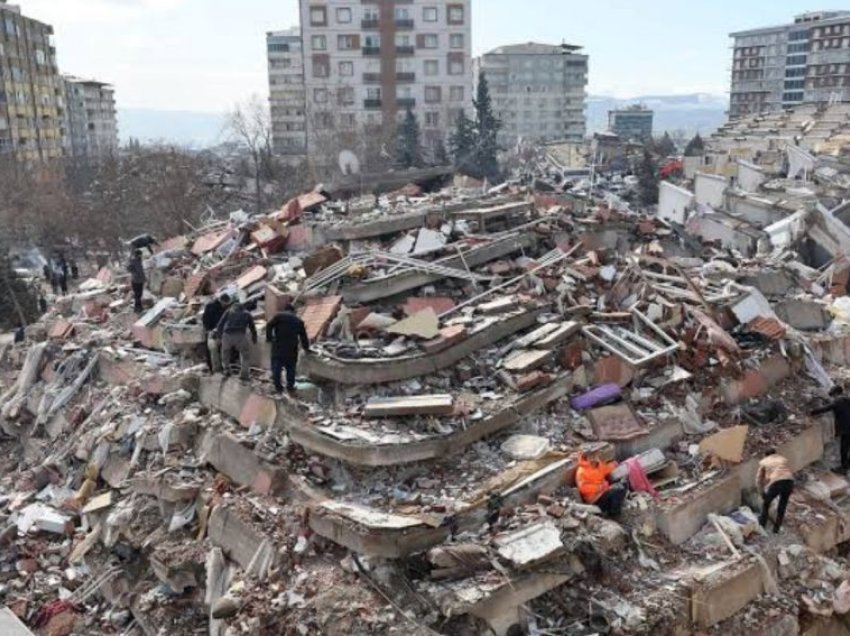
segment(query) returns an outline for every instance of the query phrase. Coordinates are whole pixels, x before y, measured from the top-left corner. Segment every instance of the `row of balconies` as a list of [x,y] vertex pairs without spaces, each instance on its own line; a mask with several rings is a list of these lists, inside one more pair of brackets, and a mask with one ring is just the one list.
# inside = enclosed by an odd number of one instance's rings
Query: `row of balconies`
[[[397,56],[410,56],[415,55],[416,49],[414,45],[395,45],[395,52]],[[381,56],[381,46],[362,46],[362,54],[365,56]]]
[[[415,24],[413,19],[407,19],[395,18],[394,23],[396,30],[411,30],[415,28]],[[364,30],[376,30],[380,28],[380,19],[376,18],[365,18],[361,20],[361,28]]]
[[[397,108],[402,109],[411,108],[415,107],[416,102],[416,98],[396,98],[396,104]],[[371,110],[377,110],[382,108],[383,104],[383,99],[367,99],[364,100],[364,109]]]
[[[414,83],[416,78],[414,72],[397,72],[395,75],[395,79],[396,83]],[[381,73],[363,73],[363,82],[369,84],[374,84],[383,82]]]

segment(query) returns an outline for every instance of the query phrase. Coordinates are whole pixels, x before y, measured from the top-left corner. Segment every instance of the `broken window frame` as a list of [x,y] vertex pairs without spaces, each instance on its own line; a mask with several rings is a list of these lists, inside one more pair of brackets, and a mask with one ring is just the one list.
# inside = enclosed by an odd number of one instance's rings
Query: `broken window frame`
[[[625,327],[620,327],[621,331],[615,331],[608,325],[589,324],[583,327],[582,333],[593,342],[630,364],[637,367],[651,361],[671,354],[679,349],[680,343],[674,340],[637,309],[631,309],[633,329],[629,332]],[[640,333],[641,325],[660,339],[661,343],[653,341]],[[628,331],[625,335],[622,331]]]

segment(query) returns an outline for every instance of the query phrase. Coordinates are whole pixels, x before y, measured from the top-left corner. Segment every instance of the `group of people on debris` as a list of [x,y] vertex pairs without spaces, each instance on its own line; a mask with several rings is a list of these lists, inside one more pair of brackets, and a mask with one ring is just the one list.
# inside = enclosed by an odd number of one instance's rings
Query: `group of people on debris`
[[73,260],[68,261],[62,252],[56,252],[53,258],[46,262],[43,266],[43,274],[46,280],[50,285],[54,294],[59,294],[60,290],[63,295],[68,294],[68,283],[70,279],[76,280],[79,276],[78,268],[76,262]]
[[[240,378],[244,381],[249,380],[250,360],[250,342],[256,344],[258,339],[254,319],[246,304],[233,300],[225,293],[216,297],[207,304],[203,312],[202,321],[207,337],[207,360],[210,372],[229,375],[230,362],[237,354],[240,362]],[[271,375],[275,390],[279,393],[283,392],[282,376],[285,370],[287,392],[294,392],[296,383],[296,371],[299,354],[299,343],[305,352],[310,352],[310,344],[304,323],[295,313],[294,308],[290,303],[267,323],[265,333],[267,341],[271,344]]]

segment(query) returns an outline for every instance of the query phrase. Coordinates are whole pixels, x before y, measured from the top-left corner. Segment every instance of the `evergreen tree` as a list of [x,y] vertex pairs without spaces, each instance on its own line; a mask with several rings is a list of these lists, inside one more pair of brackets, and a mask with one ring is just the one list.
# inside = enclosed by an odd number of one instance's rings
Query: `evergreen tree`
[[442,139],[438,139],[435,143],[433,155],[434,164],[440,166],[445,166],[450,163],[446,147]]
[[455,130],[449,140],[451,153],[455,168],[461,172],[471,174],[474,168],[475,154],[476,136],[473,123],[465,112],[461,112],[457,119]]
[[475,155],[475,164],[481,177],[485,177],[494,182],[499,180],[498,151],[497,136],[502,124],[493,112],[491,99],[486,75],[482,73],[479,80],[476,97],[474,101],[475,113],[475,134],[476,138]]
[[662,157],[666,157],[674,155],[677,153],[677,147],[666,130],[663,135],[655,144],[657,154]]
[[648,149],[645,148],[643,158],[637,171],[640,200],[642,204],[647,205],[657,204],[659,195],[659,181],[655,164],[651,154]]
[[705,147],[704,141],[698,133],[687,143],[684,151],[684,155],[689,157],[703,154]]
[[408,108],[404,119],[398,130],[397,162],[399,166],[405,168],[420,167],[422,164],[422,154],[420,140],[420,131],[418,121],[410,108]]

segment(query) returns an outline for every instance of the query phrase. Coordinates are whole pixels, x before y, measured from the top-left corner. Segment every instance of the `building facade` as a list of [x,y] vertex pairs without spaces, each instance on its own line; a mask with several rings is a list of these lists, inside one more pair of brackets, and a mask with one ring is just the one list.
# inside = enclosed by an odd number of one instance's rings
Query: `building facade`
[[635,140],[644,141],[652,138],[654,112],[638,103],[623,109],[608,111],[608,129],[622,139],[626,141]]
[[749,114],[774,111],[804,103],[838,101],[850,101],[850,11],[822,11],[799,15],[790,24],[731,33],[734,43],[729,116],[734,118]]
[[417,116],[425,155],[436,155],[445,143],[459,112],[470,109],[472,95],[471,34],[470,0],[299,0],[304,60],[307,146],[309,159],[316,164],[334,165],[341,150],[352,150],[367,167],[376,159],[392,154],[396,125],[409,109]]
[[588,56],[579,53],[581,47],[569,45],[553,45],[534,43],[501,46],[476,59],[476,76],[485,75],[489,86],[495,113],[502,123],[498,141],[503,146],[512,145],[522,139],[541,141],[563,140],[570,141],[582,141],[586,131],[585,103],[588,72]]
[[267,33],[267,50],[273,151],[277,155],[294,163],[302,161],[306,156],[306,114],[304,72],[304,60],[300,30],[297,26],[289,30]]
[[119,149],[116,105],[113,86],[93,80],[88,80],[67,75],[63,77],[65,93],[66,113],[65,135],[66,155],[78,159],[98,161],[113,155]]
[[55,49],[52,42],[53,27],[24,16],[19,7],[0,0],[0,157],[7,156],[22,162],[37,162],[62,157],[64,152],[63,138],[65,117],[64,86],[58,71]]

